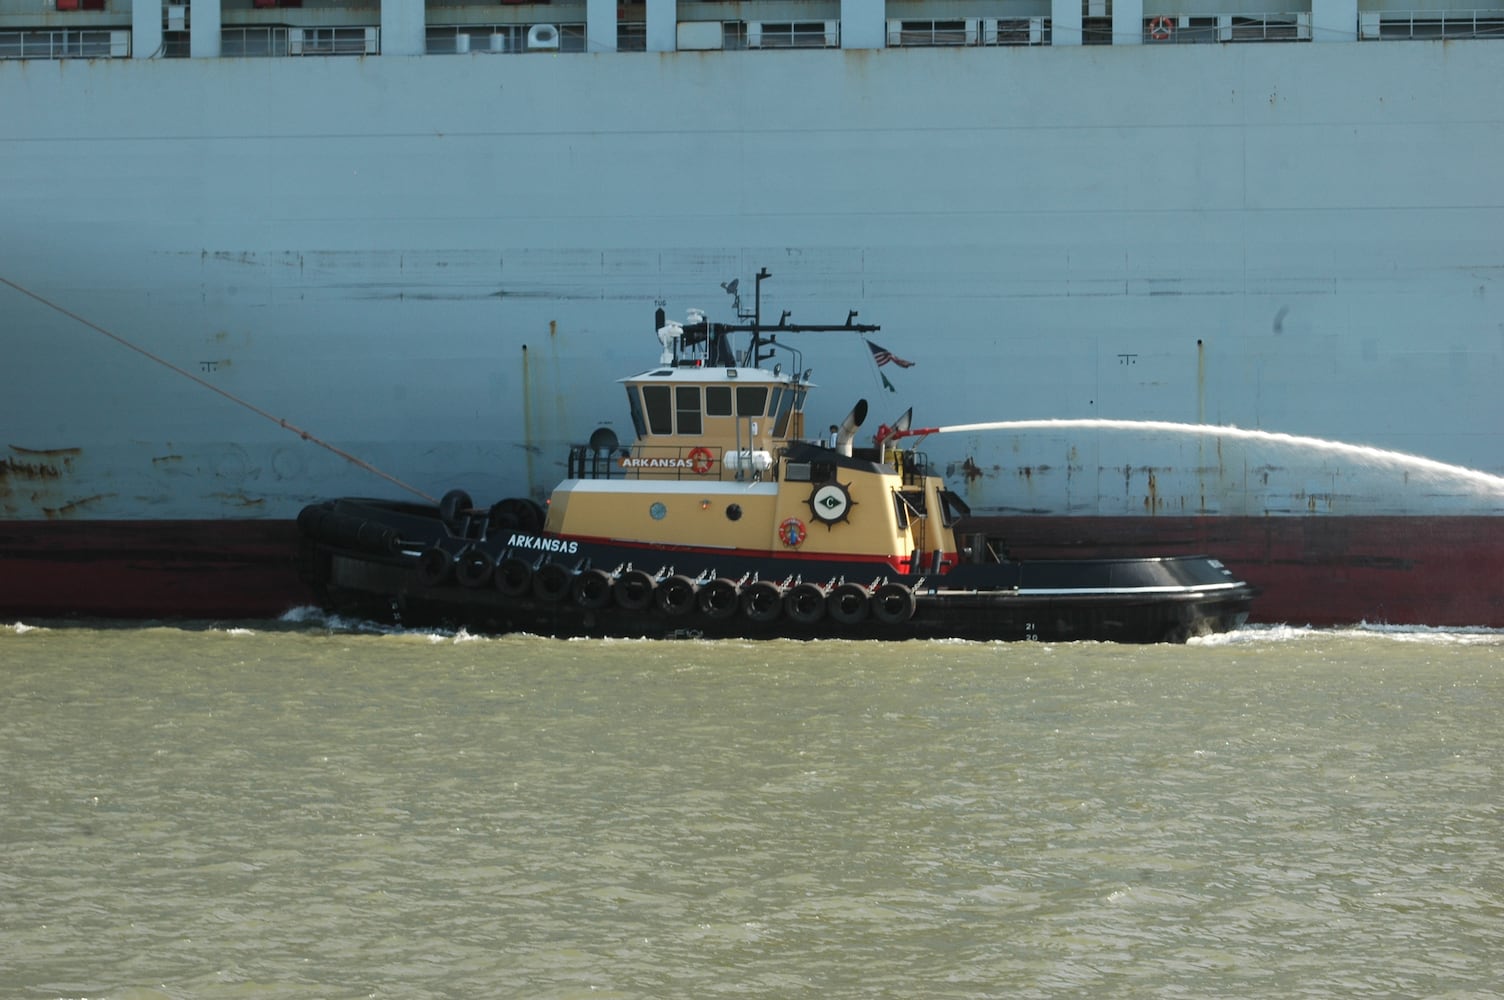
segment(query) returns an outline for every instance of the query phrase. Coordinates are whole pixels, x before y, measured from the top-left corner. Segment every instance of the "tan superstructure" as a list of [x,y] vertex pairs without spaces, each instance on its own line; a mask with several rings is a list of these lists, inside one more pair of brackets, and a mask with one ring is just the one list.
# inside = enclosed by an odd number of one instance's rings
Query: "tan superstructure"
[[819,441],[802,437],[808,378],[797,373],[733,366],[711,367],[691,355],[623,380],[637,436],[631,447],[606,446],[581,450],[571,457],[571,475],[553,492],[545,530],[573,537],[750,552],[867,558],[888,563],[897,572],[932,572],[956,564],[958,548],[952,526],[959,511],[938,477],[926,474],[921,457],[896,449],[852,448],[859,419],[850,419]]

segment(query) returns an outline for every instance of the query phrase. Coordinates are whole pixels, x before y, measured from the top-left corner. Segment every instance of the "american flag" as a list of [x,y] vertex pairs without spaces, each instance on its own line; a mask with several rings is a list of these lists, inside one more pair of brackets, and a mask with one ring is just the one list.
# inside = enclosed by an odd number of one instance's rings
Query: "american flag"
[[903,368],[911,367],[916,363],[901,358],[870,341],[867,342],[875,363],[879,368],[893,362]]

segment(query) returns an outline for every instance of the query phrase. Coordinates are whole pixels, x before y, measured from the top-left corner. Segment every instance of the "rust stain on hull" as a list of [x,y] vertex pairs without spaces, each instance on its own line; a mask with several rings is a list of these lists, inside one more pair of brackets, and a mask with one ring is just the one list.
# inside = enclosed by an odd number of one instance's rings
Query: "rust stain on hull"
[[72,471],[73,460],[83,452],[81,448],[43,449],[32,449],[11,444],[8,448],[14,454],[0,458],[0,479],[10,478],[29,481],[40,481],[55,480]]
[[114,494],[97,494],[92,496],[76,499],[55,508],[42,507],[42,512],[49,519],[62,519],[70,517],[78,513],[81,509],[114,496]]

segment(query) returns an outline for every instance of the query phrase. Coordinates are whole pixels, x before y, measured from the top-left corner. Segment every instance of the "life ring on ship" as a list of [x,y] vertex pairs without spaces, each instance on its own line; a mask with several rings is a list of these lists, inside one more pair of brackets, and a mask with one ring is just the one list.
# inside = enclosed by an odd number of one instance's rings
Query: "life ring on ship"
[[741,594],[741,606],[743,614],[751,621],[761,624],[771,623],[779,617],[782,611],[783,597],[781,590],[777,585],[768,581],[758,581],[749,585]]
[[902,584],[890,582],[879,587],[874,594],[871,604],[872,615],[879,621],[888,625],[901,624],[911,618],[916,608],[916,600],[912,590]]
[[702,447],[694,447],[688,454],[691,470],[698,475],[704,475],[710,472],[714,464],[714,456],[708,448]]
[[866,620],[869,612],[869,599],[867,589],[856,583],[845,583],[836,587],[826,600],[826,611],[833,620],[844,625],[856,625]]
[[528,562],[516,556],[512,556],[503,560],[497,568],[493,579],[496,587],[504,596],[521,597],[531,589],[532,569]]
[[572,587],[575,602],[582,607],[589,609],[602,609],[611,603],[613,582],[610,574],[600,569],[589,569],[575,577]]
[[785,598],[785,611],[791,619],[798,623],[808,625],[817,623],[824,617],[826,609],[825,593],[816,585],[807,582],[798,584],[789,591]]
[[654,591],[654,582],[652,577],[640,570],[628,570],[621,575],[615,584],[614,595],[616,604],[625,610],[638,611],[646,609],[653,603]]
[[423,550],[418,557],[417,574],[419,582],[427,586],[436,586],[443,583],[447,580],[453,565],[453,560],[449,554],[435,545]]
[[686,614],[696,606],[696,586],[690,579],[681,575],[673,575],[661,583],[656,590],[655,599],[659,608],[669,615],[678,616]]
[[556,562],[549,562],[538,568],[532,578],[532,588],[535,595],[545,601],[552,603],[560,601],[571,591],[572,575],[568,569]]
[[495,567],[493,558],[482,550],[472,546],[461,553],[455,563],[455,572],[458,580],[463,586],[475,588],[489,583]]
[[1157,41],[1167,40],[1172,36],[1175,25],[1171,17],[1167,15],[1160,15],[1150,19],[1149,28],[1151,38]]
[[715,578],[705,585],[698,594],[698,605],[701,612],[707,617],[713,619],[724,619],[732,617],[739,608],[739,588],[734,581],[724,578]]
[[778,538],[785,547],[796,548],[801,545],[807,536],[807,526],[798,518],[790,517],[781,522],[777,531]]

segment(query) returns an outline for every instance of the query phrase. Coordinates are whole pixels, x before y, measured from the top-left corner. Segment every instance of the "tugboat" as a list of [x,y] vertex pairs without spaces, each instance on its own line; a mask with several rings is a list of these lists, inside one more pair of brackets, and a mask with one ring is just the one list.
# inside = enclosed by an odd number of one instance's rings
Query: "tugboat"
[[478,508],[464,490],[450,490],[437,505],[351,497],[310,505],[299,514],[305,576],[329,611],[416,626],[441,625],[491,633],[519,631],[553,636],[923,639],[1172,642],[1240,627],[1255,593],[1213,557],[1013,561],[996,538],[958,532],[969,509],[930,469],[924,453],[901,444],[929,432],[910,429],[908,416],[880,429],[871,447],[855,446],[868,406],[861,400],[834,432],[815,441],[805,435],[804,414],[813,384],[799,352],[776,338],[787,333],[878,330],[869,324],[809,325],[761,323],[761,270],[749,323],[712,323],[698,310],[678,324],[657,311],[655,327],[662,350],[658,364],[622,381],[637,439],[626,447],[605,427],[569,451],[566,477],[542,506],[530,498],[509,498]]

